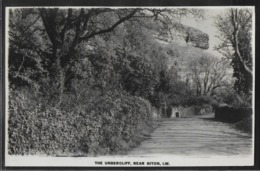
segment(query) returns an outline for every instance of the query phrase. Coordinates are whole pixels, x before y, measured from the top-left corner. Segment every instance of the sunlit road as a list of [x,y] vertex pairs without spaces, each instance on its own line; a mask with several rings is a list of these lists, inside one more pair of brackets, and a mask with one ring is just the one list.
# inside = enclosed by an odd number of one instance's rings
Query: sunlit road
[[251,154],[252,142],[252,138],[247,134],[242,132],[235,129],[229,124],[216,121],[209,118],[174,118],[170,119],[164,119],[159,127],[152,133],[150,138],[142,142],[140,146],[130,151],[129,156],[134,156],[139,157],[171,155],[182,156],[201,156],[208,157],[221,155],[225,156],[242,155],[247,155]]

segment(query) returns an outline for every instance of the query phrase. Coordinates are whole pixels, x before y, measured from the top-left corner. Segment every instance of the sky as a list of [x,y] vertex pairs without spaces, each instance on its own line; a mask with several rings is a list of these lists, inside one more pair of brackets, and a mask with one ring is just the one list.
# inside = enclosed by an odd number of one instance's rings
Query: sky
[[185,25],[194,27],[208,34],[209,36],[209,49],[205,50],[205,51],[210,53],[218,57],[222,57],[222,55],[218,52],[212,49],[217,45],[221,42],[220,41],[219,39],[215,37],[218,33],[218,31],[214,23],[214,17],[215,17],[220,14],[222,14],[224,13],[224,9],[214,8],[211,9],[205,9],[204,18],[202,19],[194,19],[194,17],[187,17],[182,20],[182,23],[185,23]]

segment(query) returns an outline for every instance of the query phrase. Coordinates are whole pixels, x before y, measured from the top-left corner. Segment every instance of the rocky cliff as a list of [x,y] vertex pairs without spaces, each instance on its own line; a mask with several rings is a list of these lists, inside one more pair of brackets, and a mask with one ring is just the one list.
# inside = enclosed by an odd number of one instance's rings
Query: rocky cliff
[[208,49],[209,47],[209,35],[196,28],[184,25],[178,25],[178,27],[174,28],[176,29],[171,31],[176,35],[172,37],[172,36],[169,35],[169,33],[165,33],[155,34],[154,37],[156,37],[158,40],[169,43],[170,42],[173,40],[176,42],[178,42],[180,44],[189,44],[195,47],[203,49]]
[[205,33],[195,28],[191,27],[186,27],[184,30],[185,33],[184,36],[186,43],[190,43],[192,46],[197,47],[203,49],[208,49],[209,47],[209,38],[208,34]]

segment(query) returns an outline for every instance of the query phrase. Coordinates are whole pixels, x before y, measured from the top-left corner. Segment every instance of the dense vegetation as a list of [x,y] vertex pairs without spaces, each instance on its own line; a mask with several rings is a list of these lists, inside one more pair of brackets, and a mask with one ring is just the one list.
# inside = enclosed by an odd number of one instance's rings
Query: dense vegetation
[[252,10],[244,8],[246,9],[229,9],[222,15],[217,16],[216,21],[216,25],[219,31],[218,37],[222,43],[215,47],[225,58],[231,61],[231,65],[233,69],[233,76],[235,79],[234,88],[237,93],[241,96],[248,99],[246,101],[250,102],[252,94],[253,64],[252,43],[251,45],[252,37]]
[[162,35],[166,35],[183,28],[177,19],[187,15],[200,16],[202,11],[185,9],[74,9],[52,9],[23,8],[9,11],[9,118],[8,122],[9,146],[9,154],[34,154],[81,153],[93,155],[100,154],[112,154],[128,148],[136,131],[140,131],[152,118],[152,108],[160,108],[162,104],[173,105],[192,105],[213,104],[225,102],[232,104],[235,98],[231,97],[220,98],[223,94],[232,96],[232,93],[227,93],[233,83],[227,81],[229,77],[226,71],[228,67],[227,63],[219,61],[215,57],[189,45],[181,46],[175,43],[162,43],[157,39]]
[[[41,153],[45,154],[70,153],[101,154],[110,154],[118,151],[130,144],[135,131],[142,129],[151,118],[151,103],[155,106],[160,105],[161,96],[168,88],[163,84],[168,84],[169,73],[167,67],[167,62],[163,48],[153,37],[157,32],[177,26],[173,23],[174,16],[185,15],[192,12],[188,10],[166,10],[122,9],[118,10],[110,9],[25,9],[10,10],[9,31],[9,91],[9,154],[28,154]],[[173,19],[169,21],[169,16]]]

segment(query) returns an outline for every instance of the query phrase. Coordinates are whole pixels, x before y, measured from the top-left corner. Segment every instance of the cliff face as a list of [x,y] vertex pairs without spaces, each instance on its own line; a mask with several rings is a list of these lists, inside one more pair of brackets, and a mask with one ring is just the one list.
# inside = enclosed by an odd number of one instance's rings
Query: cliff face
[[200,30],[196,28],[184,25],[179,25],[179,26],[175,28],[175,30],[171,31],[175,33],[175,37],[174,38],[169,35],[169,33],[160,33],[154,34],[154,36],[156,39],[166,43],[170,43],[173,40],[181,44],[189,44],[195,47],[202,49],[208,49],[209,47],[209,35]]
[[186,43],[190,43],[192,46],[197,47],[203,49],[208,49],[209,47],[209,38],[208,34],[205,33],[195,28],[191,27],[186,27],[185,32],[185,38],[184,36]]

